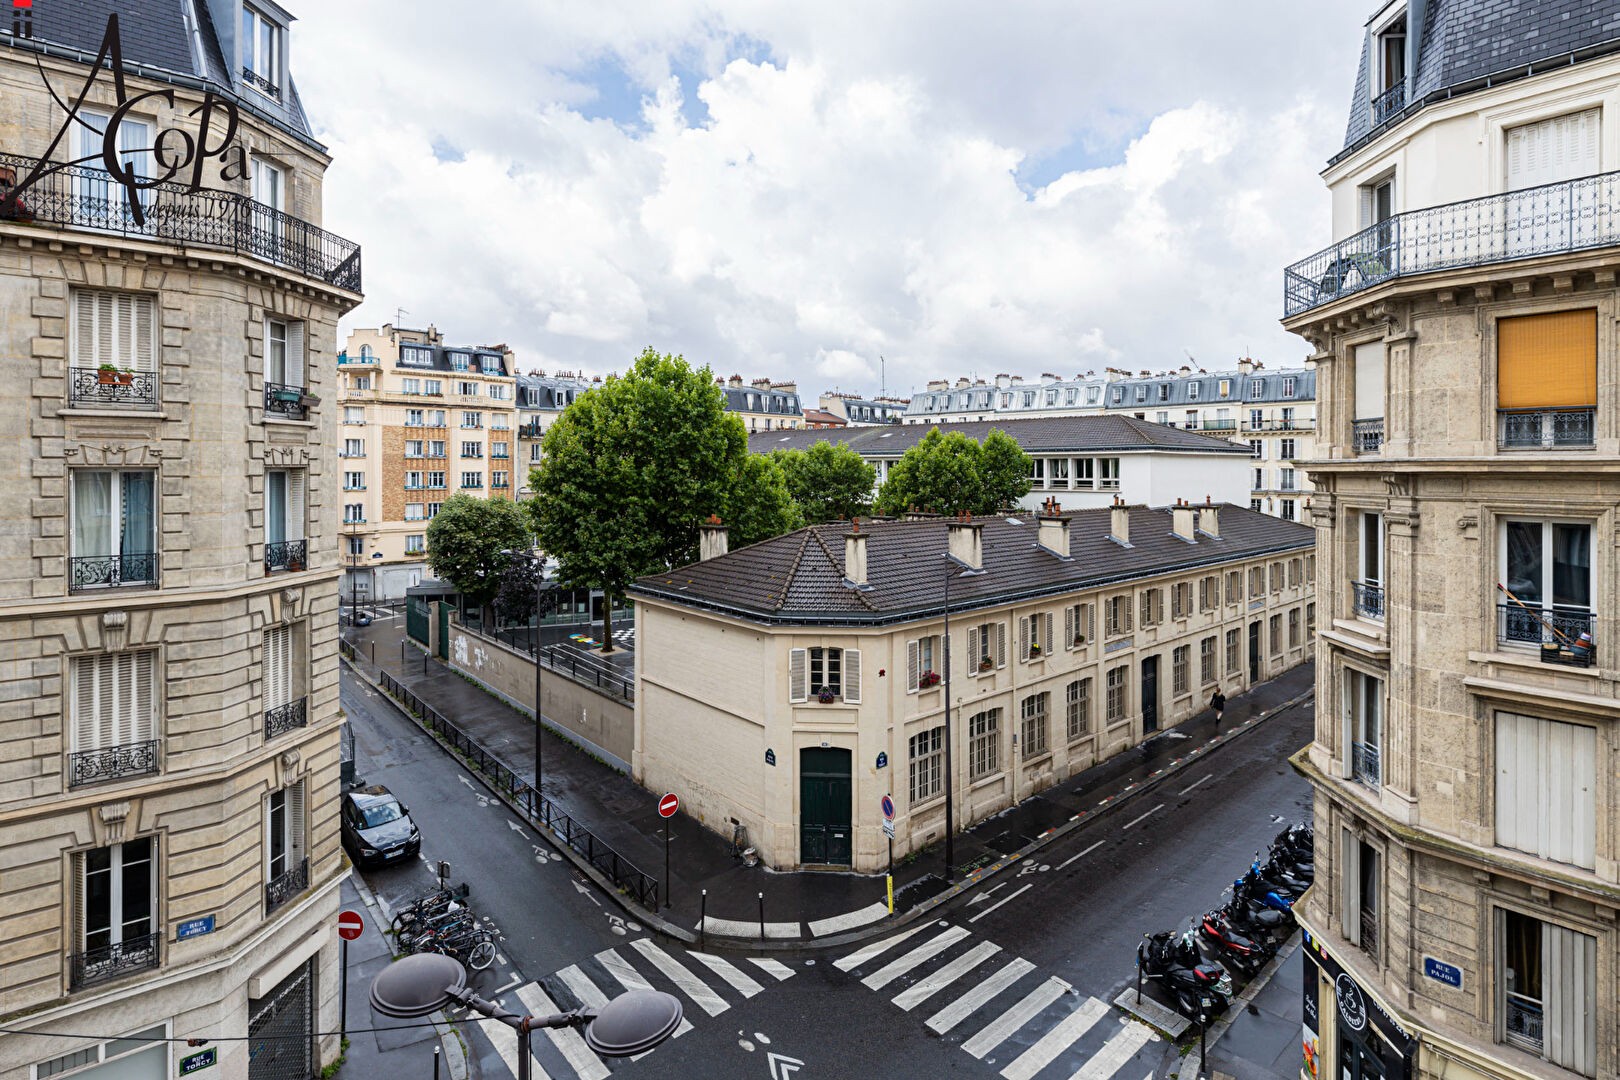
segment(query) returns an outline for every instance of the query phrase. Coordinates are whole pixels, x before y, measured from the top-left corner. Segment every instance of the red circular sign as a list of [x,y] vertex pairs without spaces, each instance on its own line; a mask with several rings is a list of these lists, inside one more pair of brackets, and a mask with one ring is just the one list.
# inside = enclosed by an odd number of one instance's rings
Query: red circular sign
[[354,911],[347,910],[340,912],[337,923],[338,936],[346,940],[354,940],[361,936],[364,925],[362,916]]
[[673,816],[677,812],[679,805],[678,797],[673,793],[668,793],[661,798],[658,805],[658,811],[663,818],[668,818]]

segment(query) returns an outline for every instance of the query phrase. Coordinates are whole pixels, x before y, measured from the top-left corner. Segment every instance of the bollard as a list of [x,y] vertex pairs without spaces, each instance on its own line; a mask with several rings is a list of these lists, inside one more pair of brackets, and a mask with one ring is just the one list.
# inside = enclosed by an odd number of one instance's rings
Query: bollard
[[1207,1024],[1200,1023],[1200,1058],[1198,1076],[1202,1080],[1208,1076],[1205,1068],[1206,1056],[1206,1038]]
[[434,1050],[434,1071],[433,1069],[434,1080],[439,1080],[440,1072],[440,1066],[441,1050],[440,1046],[435,1045]]
[[370,647],[371,661],[374,666],[376,665],[376,641],[372,640],[370,643]]
[[706,903],[707,889],[701,890],[699,931],[700,939],[700,950],[705,947],[706,913]]
[[760,937],[762,941],[765,939],[765,922],[763,898],[763,891],[758,893],[759,910],[760,932]]

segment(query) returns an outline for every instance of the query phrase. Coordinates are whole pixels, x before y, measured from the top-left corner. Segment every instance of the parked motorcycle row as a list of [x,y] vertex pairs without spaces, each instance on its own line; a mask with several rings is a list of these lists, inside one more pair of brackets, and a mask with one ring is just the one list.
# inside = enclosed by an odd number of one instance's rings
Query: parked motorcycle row
[[456,889],[442,888],[418,897],[397,911],[391,926],[404,953],[437,952],[454,957],[473,970],[478,971],[488,968],[496,957],[493,934],[481,924],[465,902],[467,895],[466,886]]
[[1296,928],[1291,906],[1310,885],[1314,875],[1313,831],[1310,824],[1291,824],[1271,843],[1268,859],[1262,864],[1258,854],[1245,875],[1233,882],[1228,902],[1193,921],[1195,925],[1181,931],[1169,930],[1145,935],[1137,950],[1138,992],[1144,979],[1159,986],[1182,1015],[1205,1028],[1230,1006],[1234,993],[1234,979],[1246,984],[1270,961]]

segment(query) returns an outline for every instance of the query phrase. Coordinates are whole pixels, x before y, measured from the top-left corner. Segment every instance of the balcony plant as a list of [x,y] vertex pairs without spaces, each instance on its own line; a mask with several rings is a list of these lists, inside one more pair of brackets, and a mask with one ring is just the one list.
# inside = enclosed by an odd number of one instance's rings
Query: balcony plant
[[135,373],[133,368],[127,366],[119,370],[117,376],[117,380],[120,385],[128,385],[132,384]]
[[1080,647],[1086,645],[1086,639],[1085,635],[1081,633],[1077,633],[1074,637],[1072,645],[1075,647]]
[[918,682],[918,689],[923,690],[929,689],[938,685],[941,681],[941,674],[930,669],[921,673]]
[[988,657],[980,659],[978,666],[978,670],[982,673],[991,671],[994,667],[994,660]]
[[299,572],[305,570],[305,559],[301,556],[290,556],[287,562],[287,569],[291,572]]
[[832,689],[823,687],[817,691],[817,699],[820,704],[831,704],[836,702],[836,695]]
[[1029,656],[1031,660],[1041,658],[1043,654],[1041,644],[1032,642],[1029,649]]
[[98,383],[101,385],[112,385],[116,383],[118,379],[118,370],[116,366],[110,363],[101,363],[98,368]]

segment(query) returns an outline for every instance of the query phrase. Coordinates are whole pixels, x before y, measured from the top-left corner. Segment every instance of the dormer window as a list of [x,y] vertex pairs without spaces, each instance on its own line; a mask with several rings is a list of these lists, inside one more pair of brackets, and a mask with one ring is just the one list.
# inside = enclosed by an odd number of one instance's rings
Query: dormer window
[[242,80],[244,84],[276,100],[281,100],[281,80],[283,41],[283,28],[252,7],[244,5],[242,12],[240,50],[242,65]]
[[468,354],[460,352],[451,353],[451,360],[453,369],[459,371],[468,371],[470,366],[470,358]]
[[1407,22],[1405,10],[1401,11],[1376,32],[1374,49],[1371,60],[1375,68],[1372,81],[1372,121],[1375,126],[1401,112],[1406,103],[1405,90],[1407,74]]
[[1191,382],[1187,384],[1187,395],[1189,400],[1197,400],[1200,395],[1200,385],[1196,382]]

